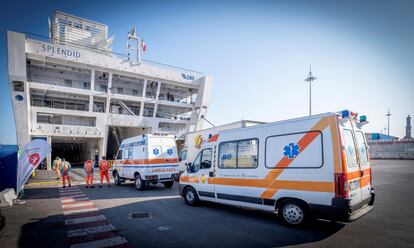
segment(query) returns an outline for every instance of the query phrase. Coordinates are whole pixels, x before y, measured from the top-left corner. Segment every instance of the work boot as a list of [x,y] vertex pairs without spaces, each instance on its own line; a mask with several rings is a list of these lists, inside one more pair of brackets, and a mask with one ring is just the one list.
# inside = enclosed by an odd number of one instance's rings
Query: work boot
[[90,188],[94,188],[96,186],[91,185],[93,186],[90,186]]
[[86,188],[89,188],[88,184],[87,186],[86,184]]
[[102,185],[99,185],[99,188],[102,188]]
[[108,187],[110,187],[110,184],[108,184]]
[[71,187],[71,184],[69,184],[69,187]]
[[65,184],[63,187],[64,188],[66,188]]

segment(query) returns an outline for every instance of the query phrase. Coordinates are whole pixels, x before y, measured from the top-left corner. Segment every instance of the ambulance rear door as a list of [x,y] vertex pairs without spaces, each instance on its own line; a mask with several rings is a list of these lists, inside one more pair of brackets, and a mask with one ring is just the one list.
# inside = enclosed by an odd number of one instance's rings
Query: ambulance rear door
[[347,166],[347,173],[346,171],[347,179],[347,187],[349,191],[349,197],[351,201],[351,205],[356,205],[362,201],[362,194],[360,186],[361,173],[359,164],[358,159],[354,134],[350,121],[347,122],[344,128],[342,128],[342,137],[343,145],[345,150]]

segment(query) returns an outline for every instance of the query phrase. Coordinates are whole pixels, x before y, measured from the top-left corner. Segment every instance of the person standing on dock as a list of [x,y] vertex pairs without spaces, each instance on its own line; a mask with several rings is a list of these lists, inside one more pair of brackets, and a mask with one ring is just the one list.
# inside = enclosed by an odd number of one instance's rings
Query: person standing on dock
[[58,157],[57,156],[53,162],[52,167],[53,170],[55,170],[58,178],[57,177],[58,181],[61,177],[60,168],[61,163],[61,159]]
[[66,186],[66,179],[67,179],[69,186],[70,187],[71,187],[70,172],[71,168],[71,164],[63,158],[62,162],[60,164],[60,173],[62,178],[63,188],[67,187]]
[[94,188],[93,184],[93,180],[94,164],[95,163],[94,160],[90,159],[90,160],[85,161],[84,165],[84,169],[86,174],[86,188]]
[[102,187],[103,181],[103,177],[105,176],[108,187],[110,187],[109,172],[109,170],[111,166],[110,162],[107,160],[106,160],[105,156],[102,156],[102,158],[99,162],[100,176],[100,183],[99,187]]

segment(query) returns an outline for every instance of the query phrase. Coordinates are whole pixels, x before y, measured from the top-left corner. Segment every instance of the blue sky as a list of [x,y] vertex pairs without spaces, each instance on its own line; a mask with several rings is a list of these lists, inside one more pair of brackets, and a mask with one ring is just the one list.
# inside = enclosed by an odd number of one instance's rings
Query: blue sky
[[266,121],[276,121],[308,114],[308,86],[304,81],[310,65],[318,78],[313,87],[313,113],[318,113],[348,109],[367,115],[370,123],[365,130],[378,132],[386,126],[385,113],[389,107],[391,114],[391,135],[404,136],[406,115],[414,115],[414,69],[414,1],[129,1],[21,1],[15,0],[2,5],[0,12],[0,122],[0,143],[15,143],[15,129],[8,84],[7,67],[6,30],[35,33],[48,35],[47,17],[52,15],[55,9],[107,24],[111,35],[115,35],[114,50],[122,52],[127,32],[133,25],[149,46],[149,50],[143,58],[204,72],[215,79],[210,108],[207,117],[216,124],[222,124],[243,119]]

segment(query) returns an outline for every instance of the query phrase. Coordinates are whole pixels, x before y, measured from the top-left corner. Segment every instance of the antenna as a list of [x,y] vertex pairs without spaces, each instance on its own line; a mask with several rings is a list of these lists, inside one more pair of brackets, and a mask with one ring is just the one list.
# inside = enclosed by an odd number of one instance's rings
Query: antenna
[[313,76],[311,69],[311,64],[310,66],[310,70],[308,74],[308,77],[303,80],[309,82],[309,116],[311,116],[311,86],[313,81],[317,79],[317,78]]
[[133,27],[130,32],[128,32],[125,50],[128,61],[132,60],[131,59],[131,51],[132,53],[135,49],[136,51],[136,61],[133,61],[139,64],[141,64],[141,39],[137,36],[135,27]]

